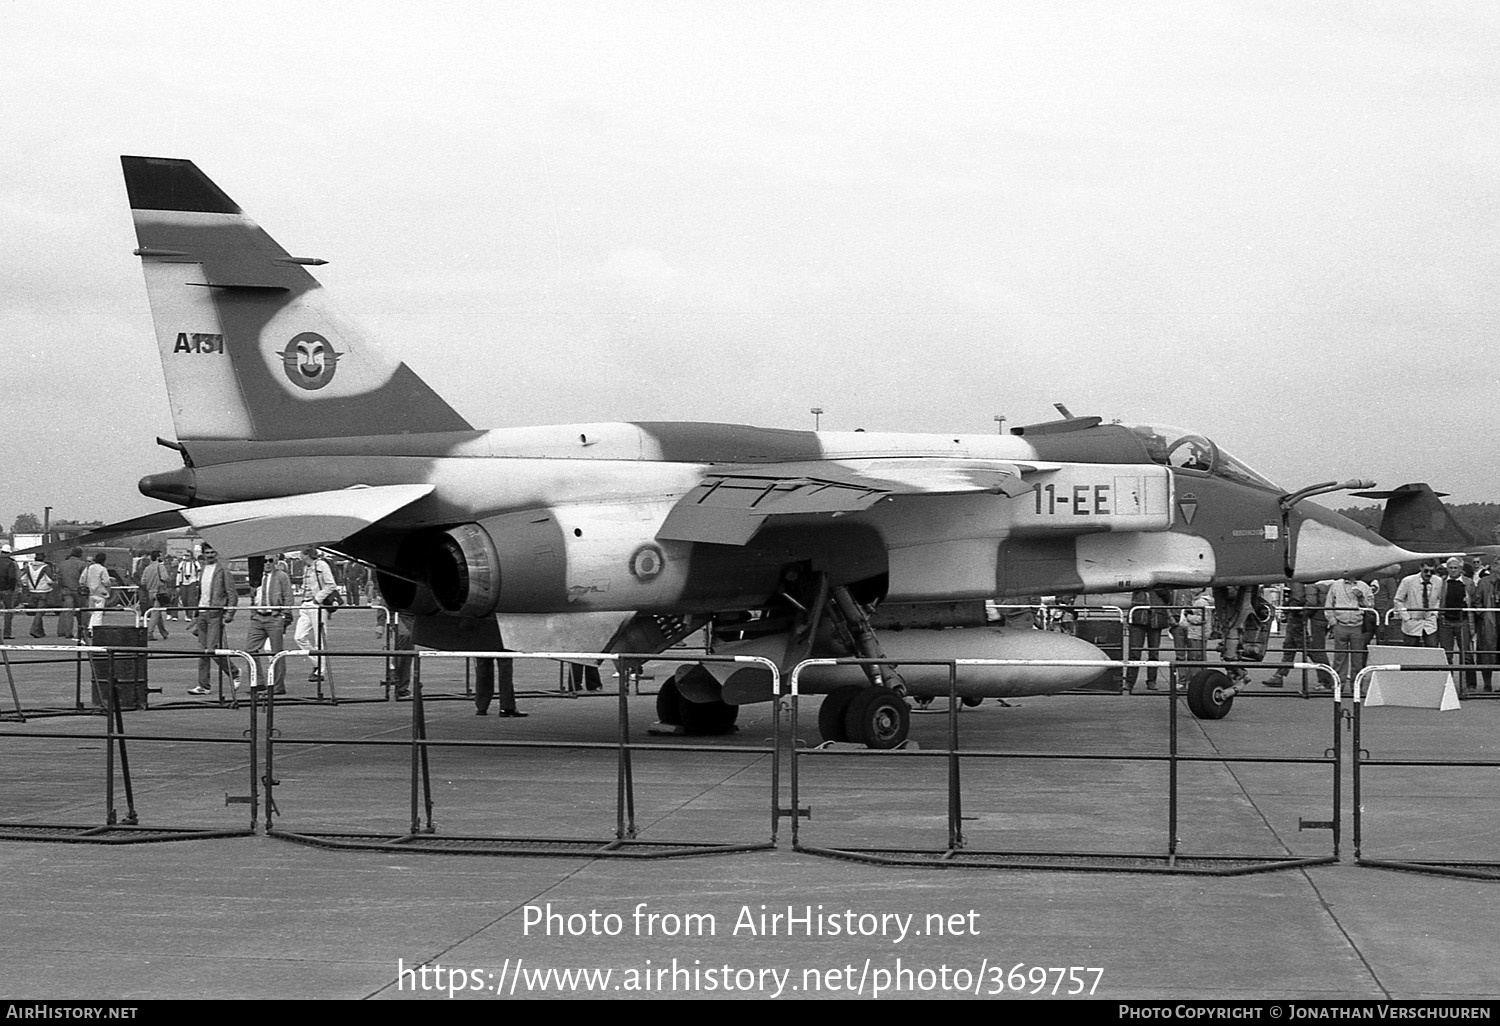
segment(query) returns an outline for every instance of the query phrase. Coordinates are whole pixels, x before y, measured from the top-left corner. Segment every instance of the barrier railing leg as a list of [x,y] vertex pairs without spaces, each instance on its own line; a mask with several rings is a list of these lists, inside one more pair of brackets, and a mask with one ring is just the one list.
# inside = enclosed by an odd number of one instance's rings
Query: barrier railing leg
[[[113,826],[118,822],[114,804],[114,784],[115,780],[114,767],[114,726],[113,707],[115,699],[113,688],[107,685],[101,688],[96,684],[96,690],[101,691],[104,697],[106,753],[106,825]],[[113,678],[113,651],[108,656],[108,680]]]
[[419,711],[422,705],[422,690],[420,684],[414,681],[412,693],[410,735],[411,739],[409,769],[410,833],[414,835],[420,832],[420,822],[418,796],[419,782],[419,744],[420,730]]
[[394,648],[394,633],[391,628],[394,620],[392,615],[381,628],[384,669],[381,685],[385,690],[385,696],[388,701],[395,701],[398,682],[395,669],[395,658],[390,654]]
[[[130,825],[138,825],[138,818],[133,799],[133,786],[128,761],[128,756],[122,711],[117,692],[118,686],[112,664],[109,686],[116,738],[119,746],[121,776],[127,804],[127,812],[123,823]],[[113,664],[113,652],[111,652],[111,663]]]
[[274,678],[275,661],[281,655],[273,656],[272,667],[268,672],[267,685],[264,690],[266,705],[265,717],[266,727],[265,750],[265,773],[263,779],[266,796],[264,828],[269,833],[273,828],[273,815],[277,812],[274,797],[274,788],[277,783],[274,776],[274,740],[275,734],[274,719],[275,701]]
[[956,692],[956,664],[949,666],[948,755],[948,784],[949,814],[948,847],[951,852],[961,849],[965,843],[962,831],[960,760],[958,754],[958,721],[960,702]]
[[782,715],[782,696],[778,685],[772,703],[772,740],[773,756],[771,766],[771,831],[770,842],[773,848],[776,844],[779,825],[780,801],[780,761],[782,757],[783,734],[781,729]]
[[1352,810],[1352,836],[1356,863],[1361,858],[1362,838],[1361,779],[1362,775],[1361,720],[1362,705],[1358,691],[1358,682],[1356,677],[1355,690],[1352,695],[1353,711],[1351,766]]
[[[412,790],[412,832],[436,833],[433,818],[434,805],[431,791],[429,753],[425,719],[425,705],[420,675],[414,671],[412,679],[413,733]],[[423,805],[426,817],[425,829],[420,826],[418,815],[417,792],[419,775],[423,794]]]
[[1169,811],[1167,862],[1168,867],[1174,866],[1177,855],[1178,789],[1178,678],[1176,674],[1172,674],[1169,681],[1170,695],[1168,706],[1169,728],[1169,750],[1168,754],[1169,786],[1168,791]]
[[1333,841],[1333,855],[1337,861],[1340,857],[1341,833],[1341,781],[1342,769],[1340,728],[1343,714],[1342,699],[1342,688],[1341,683],[1335,692],[1333,706],[1333,742],[1332,746],[1333,764],[1333,807],[1331,821]]
[[636,837],[636,830],[633,788],[633,771],[630,746],[628,701],[630,693],[631,680],[637,673],[633,661],[622,659],[617,661],[619,689],[618,706],[618,717],[619,752],[617,771],[617,824],[616,837],[621,840]]
[[330,699],[336,703],[331,671],[331,662],[324,653],[326,646],[326,633],[323,606],[315,606],[315,636],[317,653],[316,660],[317,676],[316,699],[320,702],[324,700],[323,685],[326,680],[329,687]]
[[799,764],[798,749],[799,709],[800,697],[797,691],[792,690],[790,706],[790,719],[787,748],[789,763],[789,812],[791,820],[791,841],[794,851],[799,843],[800,812],[799,795]]
[[3,661],[11,695],[19,722],[26,722],[25,714],[19,699],[12,668],[8,656],[8,650],[0,649],[0,657]]
[[250,719],[249,735],[250,753],[249,757],[250,773],[250,803],[251,809],[250,832],[255,832],[259,811],[258,748],[258,723],[260,699],[259,694],[263,687],[268,693],[272,686],[269,682],[256,681],[262,686],[251,689],[249,695]]

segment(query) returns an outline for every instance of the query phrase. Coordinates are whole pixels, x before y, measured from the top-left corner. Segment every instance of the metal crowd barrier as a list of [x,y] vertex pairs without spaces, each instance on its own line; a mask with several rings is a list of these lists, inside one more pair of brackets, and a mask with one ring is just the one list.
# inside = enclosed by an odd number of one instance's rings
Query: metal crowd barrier
[[[54,645],[34,644],[0,646],[0,668],[4,669],[12,701],[12,711],[8,713],[0,708],[0,721],[9,720],[24,722],[29,718],[91,714],[92,710],[83,700],[84,667],[89,664],[89,652],[132,652],[156,661],[172,662],[197,661],[206,654],[199,649],[183,650],[154,650],[107,644],[92,646],[88,636],[91,630],[80,623],[76,637],[71,644]],[[22,704],[16,683],[16,671],[23,666],[29,668],[50,665],[70,665],[74,668],[72,706],[61,708],[54,706],[27,710]],[[237,697],[226,698],[223,668],[217,667],[219,703],[238,707]],[[135,614],[130,608],[113,607],[102,611],[110,615]],[[202,708],[201,703],[157,705],[153,708]],[[232,652],[240,650],[225,648],[206,653],[211,656],[218,652]],[[29,657],[13,661],[11,653]],[[37,653],[44,653],[44,658],[34,658]],[[120,624],[103,624],[112,628]],[[45,657],[46,653],[54,653],[54,657]]]
[[[1353,681],[1352,769],[1353,837],[1355,860],[1358,865],[1475,879],[1500,879],[1500,860],[1478,858],[1429,858],[1403,859],[1370,857],[1364,853],[1364,825],[1370,814],[1366,804],[1364,775],[1370,767],[1481,768],[1500,768],[1500,758],[1436,759],[1374,758],[1365,747],[1363,711],[1372,676],[1377,672],[1444,671],[1454,678],[1458,677],[1458,665],[1404,664],[1379,663],[1366,666]],[[1500,663],[1468,664],[1473,670],[1500,671]]]
[[[948,748],[941,750],[903,750],[881,751],[829,744],[803,751],[789,749],[793,850],[888,865],[1192,873],[1203,875],[1231,875],[1336,862],[1340,860],[1341,754],[1339,727],[1343,717],[1341,685],[1333,690],[1332,743],[1321,757],[1185,755],[1179,751],[1177,722],[1180,692],[1169,662],[1157,661],[1097,661],[956,659],[952,660],[903,660],[901,665],[946,666],[949,672]],[[1163,852],[1035,851],[976,850],[968,847],[963,830],[963,798],[961,766],[963,760],[1049,760],[1166,763],[1168,774],[1166,845]],[[965,666],[1074,666],[1168,668],[1168,747],[1165,754],[979,751],[960,748],[958,670]],[[1329,820],[1299,820],[1299,829],[1330,829],[1333,851],[1318,856],[1266,856],[1212,853],[1184,855],[1179,852],[1178,823],[1179,764],[1186,762],[1306,764],[1330,766],[1332,777],[1332,806]],[[809,757],[848,757],[883,760],[891,770],[906,758],[942,758],[947,762],[947,837],[945,846],[921,848],[834,847],[803,844],[799,823],[807,815],[802,804],[800,761]],[[798,664],[790,674],[791,734],[796,737],[799,721],[801,675],[808,667],[834,665],[889,666],[890,659],[807,659]],[[1241,664],[1201,662],[1192,664],[1197,669]],[[1333,672],[1324,664],[1296,664],[1300,668]]]
[[[333,606],[311,605],[315,613],[314,631],[315,644],[312,650],[324,653],[335,651],[341,656],[345,650],[329,650],[327,646],[327,630],[329,618],[340,611],[379,611],[387,614],[384,639],[387,648],[393,637],[395,615],[387,607],[371,604],[354,604]],[[316,693],[311,699],[299,698],[298,701],[333,704],[339,704],[333,669],[333,659],[328,655],[322,655],[323,679],[316,681]],[[262,607],[256,607],[242,600],[237,606],[230,607],[237,617],[253,615],[256,609],[266,609],[273,612],[294,614],[285,629],[284,645],[290,641],[294,624],[303,611],[309,607],[307,603]],[[193,612],[202,606],[151,606],[144,612],[136,611],[137,626],[146,626],[151,611],[158,610]],[[191,623],[195,617],[189,616],[186,621]],[[324,694],[325,683],[328,694]]]
[[[655,653],[526,653],[480,650],[463,652],[416,650],[396,654],[420,662],[437,659],[557,660],[567,662],[614,661],[619,669],[617,737],[614,742],[493,740],[443,740],[429,737],[420,674],[411,675],[411,737],[405,741],[282,735],[275,726],[276,700],[272,694],[266,708],[266,835],[324,847],[476,854],[657,858],[775,849],[779,819],[780,704],[774,701],[770,745],[717,745],[645,743],[631,740],[628,699],[642,667],[651,662],[684,663],[716,662],[763,666],[770,674],[774,694],[780,695],[780,675],[774,663],[761,657],[704,655],[687,658]],[[439,835],[434,824],[429,754],[432,748],[522,749],[609,752],[616,756],[615,830],[612,837],[573,838],[470,835]],[[636,818],[633,752],[683,752],[770,756],[771,833],[768,841],[731,843],[641,838]],[[274,797],[276,749],[291,745],[402,747],[409,749],[410,829],[401,835],[312,829],[290,830],[275,824],[272,817],[283,815]],[[275,663],[295,656],[320,655],[317,650],[293,650],[275,654],[265,679],[275,680]],[[359,652],[339,651],[341,656],[388,656],[385,650]]]
[[[890,659],[807,659],[792,670],[789,695],[790,733],[782,731],[781,684],[775,665],[766,659],[689,654],[651,654],[289,650],[270,656],[270,675],[257,681],[257,654],[224,648],[210,653],[245,663],[250,722],[244,738],[129,734],[112,665],[107,668],[102,732],[0,730],[0,738],[104,742],[102,823],[0,822],[0,839],[118,843],[248,835],[258,830],[262,782],[265,786],[265,833],[324,847],[440,852],[657,858],[777,848],[781,817],[791,816],[792,850],[883,864],[1185,873],[1227,875],[1336,862],[1341,858],[1342,766],[1340,723],[1349,720],[1353,734],[1353,833],[1356,864],[1489,879],[1500,875],[1500,863],[1482,859],[1393,859],[1369,857],[1364,851],[1365,775],[1369,767],[1498,768],[1500,759],[1377,759],[1364,748],[1363,701],[1373,672],[1403,669],[1399,664],[1369,665],[1354,681],[1351,709],[1346,712],[1341,682],[1328,664],[1297,662],[1292,667],[1333,677],[1333,741],[1321,757],[1183,754],[1178,743],[1178,699],[1182,694],[1171,663],[1159,660],[1079,662],[960,659],[905,662],[948,668],[947,748],[893,753],[837,746],[798,751],[793,741],[799,726],[801,672],[817,664],[889,665]],[[1160,851],[1005,851],[974,848],[965,834],[963,768],[969,760],[1025,760],[1165,763],[1167,774],[1164,845]],[[1071,665],[1168,670],[1167,748],[1157,753],[982,751],[962,747],[957,684],[961,667],[997,665]],[[504,837],[437,834],[429,761],[432,748],[460,749],[473,747],[609,752],[617,760],[613,837]],[[577,662],[616,661],[619,668],[617,736],[612,742],[437,739],[429,736],[419,667],[427,660],[456,658]],[[1331,812],[1328,820],[1299,820],[1299,830],[1330,830],[1332,853],[1312,856],[1184,853],[1178,836],[1180,765],[1185,763],[1253,763],[1323,765],[1331,769]],[[828,757],[885,759],[943,759],[947,770],[946,843],[912,849],[805,844],[800,821],[807,818],[801,760]],[[731,843],[644,839],[637,822],[633,753],[676,751],[769,757],[770,837],[763,843]],[[389,746],[407,751],[410,829],[396,835],[285,828],[276,821],[274,766],[277,746]],[[647,663],[684,664],[713,661],[760,665],[769,672],[775,694],[768,745],[657,744],[632,741],[628,699]],[[277,735],[276,698],[269,687],[277,665],[297,656],[412,658],[411,736],[403,741]],[[226,804],[250,804],[250,824],[239,829],[144,825],[138,812],[129,756],[129,743],[248,745],[249,794],[225,796]],[[74,658],[160,658],[162,653],[128,647],[0,645],[7,667],[11,652],[62,653]],[[789,759],[790,808],[781,805],[781,758]],[[1243,663],[1193,661],[1191,668],[1244,667]],[[1469,670],[1500,669],[1494,664],[1466,664]],[[124,810],[117,804],[117,787],[123,785]],[[12,704],[22,709],[10,677]],[[259,729],[259,716],[266,716],[264,739]],[[18,786],[13,774],[0,787]],[[266,769],[259,768],[263,743]]]
[[[103,699],[104,783],[104,822],[91,824],[0,821],[0,840],[22,840],[103,843],[131,843],[253,835],[258,814],[258,748],[257,719],[253,698],[250,725],[245,738],[209,738],[191,735],[127,735],[115,662],[121,655],[133,659],[154,654],[143,648],[91,646],[0,646],[0,653],[19,652],[53,651],[105,657],[105,680],[94,683]],[[250,823],[239,829],[144,825],[137,809],[127,740],[139,744],[215,744],[247,747],[249,770],[249,796],[225,796],[226,805],[243,803],[251,805]],[[101,734],[78,731],[0,730],[0,737],[33,740],[101,741]],[[207,654],[245,660],[248,667],[249,696],[256,696],[254,660],[242,650],[218,649]],[[116,803],[116,781],[122,786],[126,807],[122,818]],[[0,783],[0,787],[17,787],[18,775],[12,772]]]
[[[1474,674],[1488,669],[1493,674],[1495,664],[1500,663],[1500,649],[1479,649],[1475,630],[1465,617],[1461,624],[1456,648],[1459,654],[1458,665],[1464,666],[1463,683],[1468,692],[1467,697],[1472,698],[1479,697],[1473,693],[1477,679]],[[1466,614],[1500,614],[1500,607],[1473,607],[1465,610]],[[1385,643],[1407,645],[1411,636],[1403,631]],[[1401,611],[1393,608],[1386,612],[1385,619],[1386,626],[1400,622],[1397,618]],[[1480,661],[1483,656],[1494,657],[1488,664]],[[1435,633],[1423,637],[1436,638]],[[1439,647],[1435,640],[1430,647]]]
[[[15,616],[24,623],[29,619],[34,625],[39,617],[56,616],[60,626],[62,615],[70,615],[72,623],[72,633],[54,635],[59,640],[68,639],[78,646],[86,645],[87,620],[94,613],[116,616],[133,612],[129,606],[114,606],[101,609],[92,609],[86,605],[73,606],[15,607]],[[85,709],[82,697],[82,668],[84,660],[81,650],[75,647],[31,645],[0,646],[0,660],[3,664],[11,694],[15,717],[22,722],[27,718],[15,686],[14,667],[9,656],[10,651],[29,653],[39,651],[58,651],[67,653],[67,657],[54,660],[59,663],[72,662],[75,666],[74,711]],[[30,634],[34,639],[46,638],[44,622],[42,635]]]

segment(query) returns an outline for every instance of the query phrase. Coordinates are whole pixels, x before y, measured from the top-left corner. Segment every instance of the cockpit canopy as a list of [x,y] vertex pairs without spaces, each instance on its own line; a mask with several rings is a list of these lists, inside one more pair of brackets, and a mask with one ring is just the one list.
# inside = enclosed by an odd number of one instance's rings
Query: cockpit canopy
[[1152,462],[1187,472],[1215,476],[1279,493],[1285,490],[1217,445],[1212,440],[1203,435],[1180,428],[1159,424],[1154,426],[1146,425],[1128,425],[1129,430],[1138,437]]

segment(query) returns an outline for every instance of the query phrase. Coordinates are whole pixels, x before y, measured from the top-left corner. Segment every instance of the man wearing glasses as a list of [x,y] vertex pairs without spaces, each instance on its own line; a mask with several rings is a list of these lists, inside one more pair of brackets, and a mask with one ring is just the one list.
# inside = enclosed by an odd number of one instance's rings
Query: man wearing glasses
[[1397,611],[1401,624],[1401,631],[1408,646],[1433,647],[1437,645],[1437,628],[1441,581],[1435,577],[1436,563],[1429,560],[1422,565],[1419,572],[1408,576],[1401,581],[1394,596],[1393,608]]

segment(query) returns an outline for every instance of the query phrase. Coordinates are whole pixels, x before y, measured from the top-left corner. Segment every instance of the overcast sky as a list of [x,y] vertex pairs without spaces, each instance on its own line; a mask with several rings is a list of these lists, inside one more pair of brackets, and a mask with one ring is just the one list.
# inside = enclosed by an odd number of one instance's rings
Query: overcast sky
[[138,477],[179,465],[153,438],[173,435],[117,156],[190,157],[292,253],[329,259],[316,273],[336,300],[481,427],[598,420],[712,420],[809,429],[820,405],[823,427],[978,433],[1049,418],[1055,401],[1080,414],[1192,426],[1288,488],[1349,476],[1430,483],[1461,501],[1498,501],[1500,321],[1500,4],[1336,2],[672,3],[79,3],[9,0],[0,5],[0,424],[0,521],[25,511],[118,518],[162,507],[136,493]]

